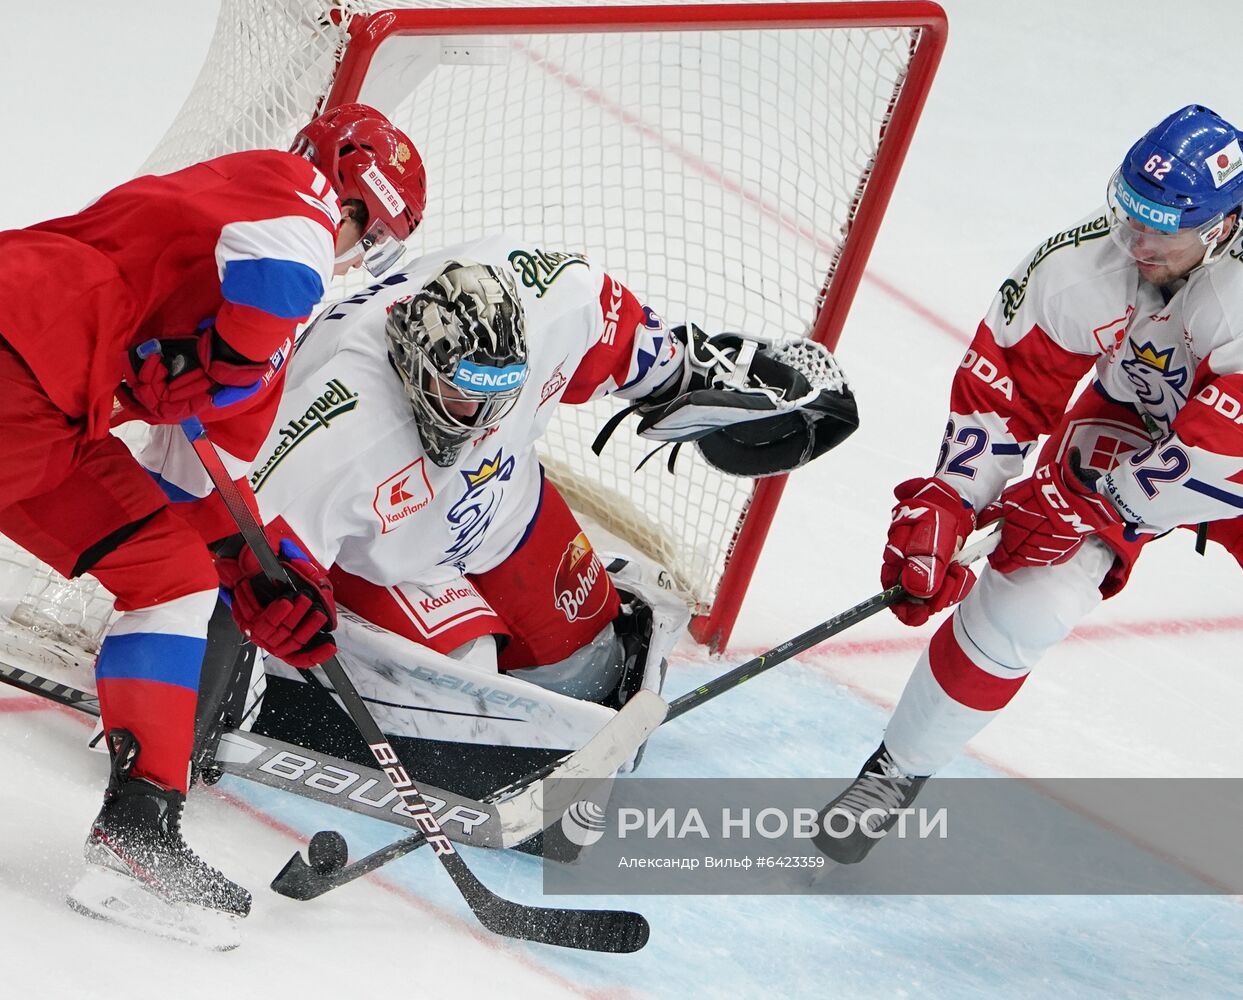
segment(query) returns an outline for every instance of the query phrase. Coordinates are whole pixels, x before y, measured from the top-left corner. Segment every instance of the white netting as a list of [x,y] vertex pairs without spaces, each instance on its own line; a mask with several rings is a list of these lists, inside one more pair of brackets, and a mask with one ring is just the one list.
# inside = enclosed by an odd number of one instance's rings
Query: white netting
[[[651,31],[489,35],[487,11],[452,36],[394,37],[381,43],[356,99],[379,106],[414,139],[428,167],[429,201],[424,223],[409,243],[414,254],[500,229],[526,234],[536,246],[585,250],[673,323],[692,319],[709,332],[733,329],[768,337],[807,332],[861,187],[875,157],[883,123],[911,58],[916,28]],[[380,9],[445,5],[315,0],[222,0],[218,32],[193,93],[145,169],[161,173],[226,151],[285,146],[326,95],[356,16]],[[686,447],[672,476],[657,459],[634,471],[649,446],[621,428],[598,460],[589,445],[613,406],[562,407],[542,450],[549,472],[573,505],[661,563],[702,612],[712,603],[733,537],[753,495],[750,482],[723,478]],[[458,2],[458,9],[495,6]]]

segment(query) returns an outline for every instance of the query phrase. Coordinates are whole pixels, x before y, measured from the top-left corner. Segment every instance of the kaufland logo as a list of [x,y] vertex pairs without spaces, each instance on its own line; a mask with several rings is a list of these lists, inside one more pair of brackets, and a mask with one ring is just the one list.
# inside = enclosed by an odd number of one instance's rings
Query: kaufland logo
[[395,506],[403,502],[414,499],[413,494],[409,493],[406,488],[409,481],[409,476],[402,478],[398,483],[394,484],[390,491],[390,504]]
[[1231,142],[1208,158],[1206,164],[1210,169],[1215,187],[1220,188],[1243,170],[1243,152],[1237,139]]
[[434,495],[424,469],[424,459],[420,458],[391,476],[378,486],[373,501],[373,507],[382,522],[381,534],[397,529],[406,518],[428,507]]
[[420,599],[418,603],[421,610],[425,615],[440,610],[464,600],[479,598],[477,592],[471,589],[461,587],[449,586],[440,595]]

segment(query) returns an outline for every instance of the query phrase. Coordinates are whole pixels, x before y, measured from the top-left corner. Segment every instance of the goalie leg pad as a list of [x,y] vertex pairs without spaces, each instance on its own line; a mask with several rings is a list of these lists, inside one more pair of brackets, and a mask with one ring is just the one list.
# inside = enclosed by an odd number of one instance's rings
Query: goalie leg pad
[[564,659],[555,663],[511,670],[509,675],[574,698],[607,704],[607,696],[618,689],[625,666],[622,642],[614,629],[614,623],[610,622],[589,642]]

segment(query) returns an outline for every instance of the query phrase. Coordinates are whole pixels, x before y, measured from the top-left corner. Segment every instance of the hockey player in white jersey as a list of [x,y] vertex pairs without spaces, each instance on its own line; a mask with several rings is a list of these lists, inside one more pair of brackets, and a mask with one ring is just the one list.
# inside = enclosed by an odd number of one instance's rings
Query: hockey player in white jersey
[[[602,560],[537,460],[535,446],[559,404],[580,403],[611,393],[636,403],[641,433],[656,440],[696,441],[709,461],[731,474],[771,474],[794,468],[840,442],[858,423],[853,398],[830,352],[799,337],[773,346],[731,334],[709,339],[694,327],[671,328],[589,258],[499,236],[432,254],[322,314],[296,351],[282,408],[249,478],[264,520],[281,538],[297,538],[308,555],[331,568],[339,655],[387,734],[444,744],[456,774],[437,773],[435,782],[463,793],[490,791],[497,779],[526,772],[532,750],[556,754],[582,746],[639,687],[658,688],[665,655],[688,620],[687,607],[627,560]],[[271,735],[307,745],[325,746],[325,696],[299,673],[269,659],[269,687],[261,723]],[[222,579],[233,595],[234,615],[247,634],[261,634],[262,574],[248,550],[220,561]],[[158,459],[164,474],[195,490],[193,457],[183,467],[168,453]],[[350,755],[340,741],[328,744],[337,755]]]
[[[1243,251],[1239,238],[1243,167],[1240,132],[1202,106],[1188,106],[1167,117],[1132,146],[1108,183],[1107,206],[1046,240],[1004,282],[954,377],[949,421],[934,476],[899,484],[881,572],[884,586],[900,583],[914,599],[892,609],[910,626],[961,600],[953,616],[942,623],[916,666],[878,748],[853,784],[820,815],[832,827],[816,843],[842,864],[861,861],[933,774],[1012,699],[1036,662],[1102,600],[1121,591],[1144,544],[1180,525],[1197,526],[1243,562]],[[1004,517],[1000,542],[979,579],[951,559],[970,531]],[[1031,476],[1010,485],[1039,437],[1048,434]],[[1095,368],[1095,378],[1072,404],[1071,396],[1081,378]]]

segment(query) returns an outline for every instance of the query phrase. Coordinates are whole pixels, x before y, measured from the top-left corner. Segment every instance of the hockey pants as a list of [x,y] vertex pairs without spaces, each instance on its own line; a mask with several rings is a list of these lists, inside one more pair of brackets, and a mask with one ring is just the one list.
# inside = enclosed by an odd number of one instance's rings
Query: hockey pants
[[70,417],[54,405],[23,361],[0,339],[0,532],[66,576],[90,574],[115,596],[120,616],[103,642],[95,670],[105,730],[121,727],[133,733],[141,748],[133,773],[167,787],[185,791],[200,668],[218,585],[211,558],[199,536],[169,508],[161,491],[116,437],[88,438],[83,421]]

